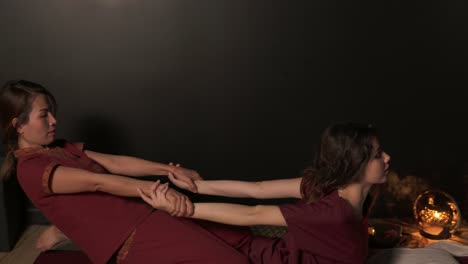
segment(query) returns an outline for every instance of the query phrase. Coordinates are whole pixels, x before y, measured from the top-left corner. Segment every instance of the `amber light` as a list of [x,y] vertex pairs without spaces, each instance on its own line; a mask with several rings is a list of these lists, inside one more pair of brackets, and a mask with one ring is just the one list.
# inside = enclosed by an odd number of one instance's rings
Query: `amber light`
[[413,212],[416,221],[420,227],[420,233],[427,238],[436,239],[444,239],[448,238],[457,231],[461,221],[460,212],[458,206],[453,198],[453,197],[442,191],[430,190],[424,192],[417,197],[413,205]]

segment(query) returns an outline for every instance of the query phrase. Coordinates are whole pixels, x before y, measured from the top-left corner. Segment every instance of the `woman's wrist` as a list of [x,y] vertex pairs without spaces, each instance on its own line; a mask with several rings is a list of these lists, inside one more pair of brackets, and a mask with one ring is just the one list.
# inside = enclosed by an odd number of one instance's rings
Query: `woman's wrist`
[[204,182],[206,181],[200,180],[194,180],[194,183],[197,189],[197,193],[204,194],[203,189],[204,191]]
[[140,188],[143,192],[144,193],[148,195],[150,194],[150,189],[153,183],[154,182],[150,181],[142,180],[142,182],[140,186],[141,186]]
[[165,169],[167,174],[172,173],[170,174],[175,174],[176,170],[177,167],[170,165],[165,165]]

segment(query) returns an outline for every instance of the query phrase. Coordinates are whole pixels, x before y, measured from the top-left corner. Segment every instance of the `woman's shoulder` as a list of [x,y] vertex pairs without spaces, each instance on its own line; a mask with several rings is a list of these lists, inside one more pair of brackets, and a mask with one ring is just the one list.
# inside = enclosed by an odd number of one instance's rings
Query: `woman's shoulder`
[[310,202],[304,199],[301,199],[295,202],[281,205],[280,207],[282,211],[286,211],[303,214],[316,214],[320,212],[324,212],[324,213],[335,210],[341,210],[342,202],[339,198],[341,198],[335,193],[330,193],[313,202]]
[[293,203],[284,204],[279,206],[282,214],[289,226],[314,226],[318,224],[325,223],[333,225],[351,222],[353,215],[352,209],[346,203],[337,193],[331,193],[322,197],[318,200],[314,202],[308,202],[302,199]]
[[14,154],[18,161],[18,165],[23,163],[27,161],[44,159],[53,158],[59,158],[80,157],[84,155],[82,150],[83,146],[83,143],[70,142],[64,139],[59,139],[46,146],[42,147],[34,147],[19,149],[14,152]]
[[301,213],[312,215],[322,214],[323,215],[337,216],[340,215],[347,216],[349,212],[352,212],[352,208],[350,204],[346,200],[339,196],[338,191],[334,191],[320,198],[316,201],[312,202],[307,202],[306,200],[302,199],[295,203],[290,205],[298,210],[304,211]]

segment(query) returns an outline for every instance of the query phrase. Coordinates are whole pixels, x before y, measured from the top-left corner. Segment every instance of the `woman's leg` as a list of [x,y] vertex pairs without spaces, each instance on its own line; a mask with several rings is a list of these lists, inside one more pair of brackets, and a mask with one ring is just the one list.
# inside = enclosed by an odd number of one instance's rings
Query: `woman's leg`
[[152,259],[156,263],[175,263],[232,264],[236,264],[249,263],[247,257],[233,248],[227,243],[189,219],[173,217],[166,213],[161,211],[155,211],[143,223],[138,226],[132,239],[128,246],[121,250],[120,255],[125,256],[121,262],[122,264],[147,263]]
[[245,253],[246,248],[248,248],[250,243],[253,238],[252,234],[249,227],[235,226],[227,225],[208,221],[200,220],[192,220],[209,232],[229,245],[239,251]]
[[56,226],[53,225],[44,230],[36,242],[36,248],[42,251],[46,251],[52,249],[53,247],[61,242],[69,240],[68,237],[63,234]]
[[252,235],[250,228],[246,227],[234,226],[227,225],[201,220],[195,220],[199,225],[243,254],[243,255],[248,256],[250,263],[263,263],[274,264],[291,262],[290,259],[293,259],[292,263],[299,263],[296,256],[287,248],[284,240],[279,238],[271,238]]

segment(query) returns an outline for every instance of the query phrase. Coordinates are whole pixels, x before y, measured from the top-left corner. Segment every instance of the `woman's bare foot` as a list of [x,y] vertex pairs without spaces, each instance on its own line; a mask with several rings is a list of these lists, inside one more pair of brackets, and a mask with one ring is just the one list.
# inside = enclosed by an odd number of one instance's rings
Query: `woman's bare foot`
[[36,248],[42,251],[46,251],[51,249],[57,244],[66,240],[70,240],[57,228],[58,227],[52,226],[48,228],[39,236],[39,237],[36,243]]

